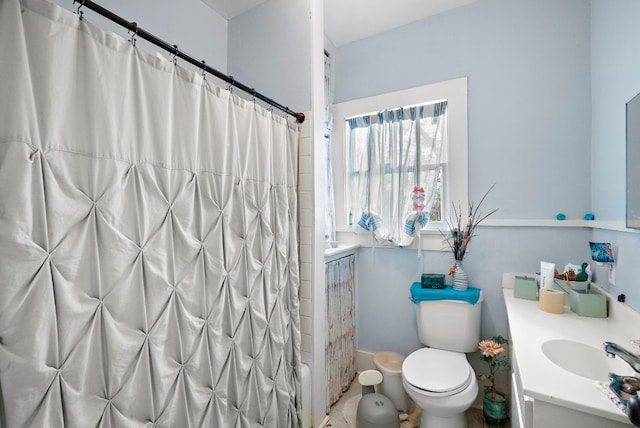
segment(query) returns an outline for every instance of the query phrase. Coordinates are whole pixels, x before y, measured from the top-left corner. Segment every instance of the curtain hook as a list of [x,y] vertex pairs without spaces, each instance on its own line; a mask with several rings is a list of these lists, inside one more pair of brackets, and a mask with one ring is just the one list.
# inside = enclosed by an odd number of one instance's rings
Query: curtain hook
[[229,76],[230,81],[229,82],[227,89],[229,92],[233,92],[233,87],[235,83],[235,80],[233,76]]
[[78,1],[79,5],[76,12],[79,16],[79,20],[82,20],[83,18],[83,13],[81,10],[85,3],[85,0],[74,0],[73,4],[77,3]]
[[175,67],[176,64],[177,66],[177,61],[178,47],[177,45],[173,45],[174,51],[173,49],[172,57],[173,55],[172,61]]
[[131,30],[133,33],[130,40],[130,42],[134,47],[136,44],[136,36],[138,32],[138,26],[136,22],[132,22],[133,29]]
[[202,76],[204,81],[206,78],[205,72],[206,70],[206,63],[203,59],[202,62]]
[[251,100],[255,105],[256,99],[256,92],[255,88],[251,88],[251,92],[252,96]]

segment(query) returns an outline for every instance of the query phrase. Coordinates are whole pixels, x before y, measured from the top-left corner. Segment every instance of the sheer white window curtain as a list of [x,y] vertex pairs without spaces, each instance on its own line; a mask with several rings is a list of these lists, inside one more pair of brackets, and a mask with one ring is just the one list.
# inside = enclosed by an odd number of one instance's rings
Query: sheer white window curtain
[[[407,108],[401,108],[348,119],[348,187],[349,227],[356,232],[369,232],[378,243],[399,246],[411,245],[418,231],[427,225],[429,212],[438,192],[439,177],[446,160],[447,126],[446,116],[447,101]],[[424,188],[424,209],[416,209],[412,197],[416,188]]]

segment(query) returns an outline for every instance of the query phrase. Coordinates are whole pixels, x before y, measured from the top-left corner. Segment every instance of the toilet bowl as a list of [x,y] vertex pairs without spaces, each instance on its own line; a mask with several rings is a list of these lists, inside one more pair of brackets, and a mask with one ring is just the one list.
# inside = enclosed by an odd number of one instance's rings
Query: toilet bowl
[[466,412],[471,406],[475,400],[478,392],[478,386],[475,373],[463,353],[430,348],[422,348],[409,355],[405,360],[402,367],[402,373],[403,385],[407,393],[422,410],[420,428],[467,428]]

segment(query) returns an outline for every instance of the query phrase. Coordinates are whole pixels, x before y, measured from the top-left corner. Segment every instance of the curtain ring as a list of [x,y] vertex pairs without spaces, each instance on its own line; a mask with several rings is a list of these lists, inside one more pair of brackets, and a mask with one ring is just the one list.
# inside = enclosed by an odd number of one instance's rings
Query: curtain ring
[[131,37],[130,42],[134,47],[136,44],[136,36],[138,32],[138,26],[136,22],[132,22],[133,28],[133,29],[129,31],[132,31],[133,33]]

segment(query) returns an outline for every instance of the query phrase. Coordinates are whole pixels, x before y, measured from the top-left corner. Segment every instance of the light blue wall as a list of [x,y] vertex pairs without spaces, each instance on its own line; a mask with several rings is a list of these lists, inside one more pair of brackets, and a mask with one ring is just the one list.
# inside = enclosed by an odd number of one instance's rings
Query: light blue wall
[[[339,47],[336,56],[336,103],[463,76],[469,78],[469,177],[470,199],[477,201],[492,183],[497,185],[485,202],[486,209],[500,208],[494,219],[553,219],[559,211],[571,219],[581,219],[586,212],[594,212],[597,218],[606,217],[606,209],[597,202],[609,190],[592,187],[592,59],[591,2],[587,0],[536,1],[483,0],[380,35]],[[542,259],[563,268],[565,264],[589,261],[588,240],[611,234],[586,228],[498,227],[480,227],[464,264],[473,284],[482,288],[486,298],[483,308],[482,333],[484,337],[507,333],[507,321],[500,288],[502,272],[536,272]],[[408,286],[424,272],[447,272],[452,261],[447,253],[424,252],[420,261],[415,250],[361,249],[358,267],[358,349],[370,351],[391,350],[407,353],[419,347],[412,305],[408,299]],[[601,113],[594,110],[594,178],[615,169],[619,186],[622,159],[616,149],[604,156],[608,146],[597,142],[596,116]],[[639,16],[637,9],[613,13],[608,26],[594,19],[594,26],[603,25],[602,31],[594,30],[593,37],[601,37],[601,32],[615,32],[619,24],[615,15]],[[624,289],[632,279],[623,263],[618,272],[618,289]],[[637,251],[638,240],[625,234],[621,244]],[[624,206],[621,191],[617,186],[612,196],[616,206]],[[619,2],[594,2],[594,13],[611,6]],[[640,309],[639,293],[628,292],[635,308]],[[599,90],[608,95],[607,81],[599,89],[594,87],[594,98]],[[602,283],[607,277],[598,271],[597,280]],[[628,62],[620,60],[614,63],[626,67]],[[594,49],[594,57],[606,54]],[[599,160],[610,159],[604,167]],[[601,72],[594,65],[594,74]]]
[[249,87],[254,87],[266,96],[295,111],[308,111],[311,107],[311,93],[310,18],[310,1],[271,0],[229,21],[228,38],[228,73]]
[[633,0],[592,0],[592,7],[592,117],[593,152],[592,157],[592,196],[594,211],[598,214],[600,219],[624,221],[625,217],[625,104],[640,91],[640,2]]
[[[159,2],[155,0],[111,0],[98,3],[130,22],[136,22],[140,27],[171,44],[177,44],[180,49],[199,60],[205,60],[207,64],[224,73],[227,69],[227,20],[218,14],[200,0],[165,1]],[[91,21],[126,38],[131,37],[125,29],[111,22],[94,12],[85,9],[84,16]],[[75,11],[78,6],[78,2],[74,5],[72,0],[58,0],[58,4],[65,8]],[[140,39],[139,44],[154,50],[160,49]],[[185,63],[181,65],[192,67]]]
[[465,76],[469,83],[469,186],[471,199],[478,199],[494,182],[493,203],[500,209],[494,218],[523,219],[552,219],[561,211],[569,218],[581,218],[591,208],[590,183],[590,63],[589,40],[590,13],[588,0],[536,1],[483,0],[380,35],[339,47],[336,61],[336,102],[340,102]]
[[[423,251],[419,259],[417,250],[380,249],[362,248],[358,252],[357,289],[357,349],[373,352],[389,350],[407,354],[422,346],[418,339],[413,304],[409,299],[409,288],[412,282],[419,280],[421,273],[428,272],[447,273],[452,262],[448,252]],[[554,262],[563,267],[567,260],[577,262],[588,258],[588,247],[583,244],[588,241],[590,232],[585,228],[565,229],[560,234],[556,228],[516,228],[480,227],[464,262],[465,269],[473,286],[482,288],[484,297],[481,332],[483,337],[490,337],[496,334],[507,335],[506,313],[501,288],[502,272],[539,272],[539,261],[544,260]]]
[[[637,21],[640,16],[640,2],[633,0],[592,0],[592,7],[592,159],[592,196],[594,211],[604,220],[624,222],[625,216],[625,104],[640,91],[640,26]],[[631,232],[618,232],[595,229],[591,240],[612,243],[616,257],[616,284],[606,286],[613,296],[622,293],[626,294],[628,303],[640,312],[640,287],[637,270],[640,265],[640,234]],[[601,268],[596,268],[602,279],[607,278],[607,272]]]

